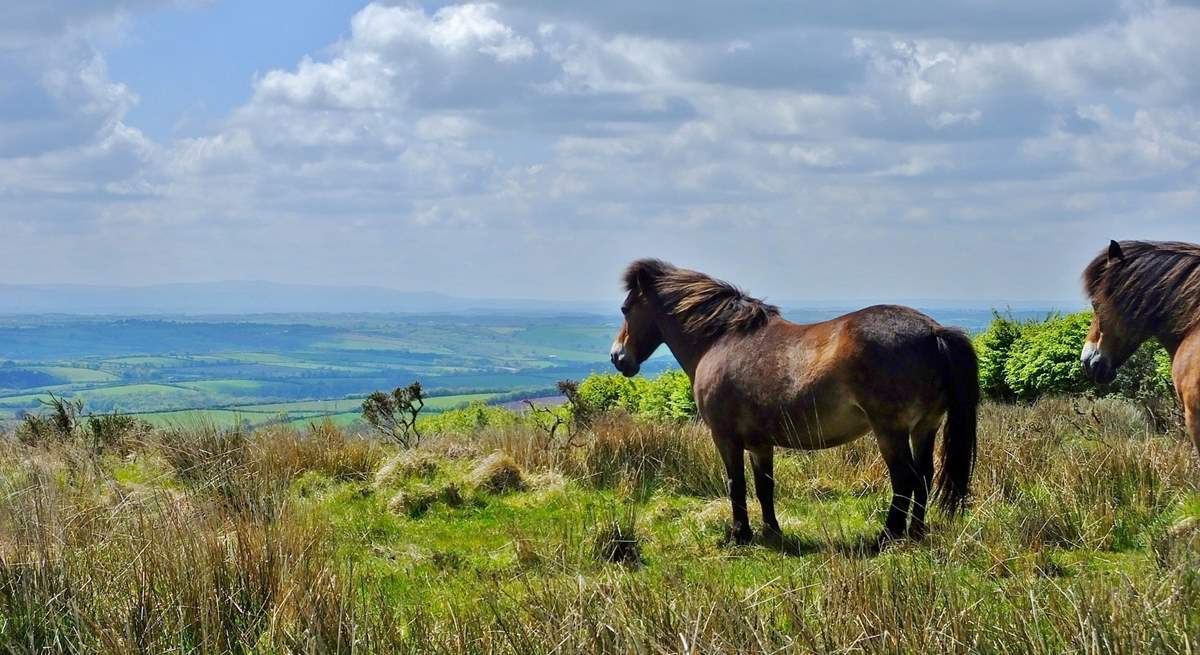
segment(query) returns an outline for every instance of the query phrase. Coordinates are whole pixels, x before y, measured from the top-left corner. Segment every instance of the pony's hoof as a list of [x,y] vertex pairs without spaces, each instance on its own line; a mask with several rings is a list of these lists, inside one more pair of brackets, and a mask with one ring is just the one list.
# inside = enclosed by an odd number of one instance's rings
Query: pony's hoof
[[782,545],[784,541],[784,536],[779,526],[765,525],[762,534],[763,542],[769,545],[776,546]]
[[747,545],[751,543],[753,536],[752,530],[748,525],[742,524],[734,524],[727,535],[727,540],[737,545]]
[[911,525],[907,533],[907,536],[910,540],[918,542],[923,541],[926,537],[928,533],[927,525],[921,524],[919,525]]
[[876,549],[880,551],[895,543],[901,539],[903,535],[897,534],[885,528],[879,535],[876,540]]

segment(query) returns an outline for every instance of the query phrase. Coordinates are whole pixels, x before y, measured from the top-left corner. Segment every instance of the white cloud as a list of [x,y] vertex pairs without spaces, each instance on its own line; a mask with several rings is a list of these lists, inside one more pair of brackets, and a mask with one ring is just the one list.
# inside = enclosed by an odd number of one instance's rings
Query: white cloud
[[[221,276],[308,276],[288,258],[319,263],[344,283],[394,269],[399,252],[413,264],[415,285],[451,289],[479,271],[466,270],[448,282],[436,253],[462,250],[494,286],[573,263],[615,270],[627,257],[649,253],[688,257],[688,264],[735,266],[734,246],[751,249],[759,267],[747,273],[767,285],[784,285],[796,272],[833,267],[846,279],[830,296],[872,284],[899,294],[906,284],[934,284],[930,296],[963,293],[966,282],[945,276],[941,260],[966,264],[974,251],[986,288],[1015,295],[1044,293],[1036,266],[1005,281],[1003,256],[1039,252],[1050,266],[1094,249],[1078,235],[1112,233],[1136,220],[1146,236],[1178,235],[1178,225],[1198,209],[1200,83],[1190,64],[1200,59],[1200,9],[1163,3],[933,3],[911,15],[813,3],[758,12],[700,1],[686,17],[655,3],[492,3],[449,5],[436,10],[371,3],[349,19],[346,38],[283,69],[268,70],[254,80],[245,102],[208,136],[155,145],[124,122],[136,91],[108,78],[99,52],[87,45],[57,59],[41,59],[27,49],[7,50],[22,74],[0,81],[0,98],[31,95],[51,111],[0,107],[0,208],[50,197],[35,214],[61,213],[73,193],[83,215],[114,230],[124,219],[161,236],[128,247],[211,248]],[[571,295],[592,273],[549,277],[543,295]],[[836,253],[862,248],[868,271],[848,270]],[[204,264],[181,255],[181,275],[200,276]],[[928,254],[917,263],[901,255],[907,248]],[[1054,294],[1073,291],[1073,274]]]

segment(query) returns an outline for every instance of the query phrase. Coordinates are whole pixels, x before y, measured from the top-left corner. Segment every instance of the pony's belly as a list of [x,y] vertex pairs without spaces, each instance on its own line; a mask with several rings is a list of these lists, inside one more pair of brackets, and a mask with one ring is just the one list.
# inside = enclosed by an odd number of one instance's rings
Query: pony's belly
[[856,408],[851,412],[842,412],[837,415],[820,418],[806,413],[785,415],[780,421],[781,426],[774,435],[773,443],[777,446],[810,450],[829,448],[839,446],[861,437],[869,431],[870,427],[864,414]]

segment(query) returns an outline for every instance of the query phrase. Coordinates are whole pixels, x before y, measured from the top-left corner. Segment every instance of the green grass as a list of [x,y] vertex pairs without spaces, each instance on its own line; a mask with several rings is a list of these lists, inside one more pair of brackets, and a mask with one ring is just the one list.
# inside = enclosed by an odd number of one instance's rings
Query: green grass
[[313,414],[292,418],[287,422],[291,425],[302,428],[314,423],[320,423],[328,421],[339,427],[344,428],[349,427],[362,421],[361,412],[357,411],[344,412],[329,414]]
[[[134,637],[148,652],[333,652],[351,642],[359,652],[515,652],[1190,653],[1200,628],[1200,524],[1200,470],[1193,447],[1177,434],[1153,434],[1137,410],[1122,402],[1049,401],[1030,407],[986,405],[981,414],[981,448],[972,509],[956,521],[934,512],[931,536],[878,551],[872,545],[890,497],[886,471],[870,437],[833,450],[777,453],[778,512],[787,538],[735,547],[725,537],[729,511],[720,464],[707,431],[695,425],[649,422],[611,414],[576,434],[572,446],[545,443],[546,436],[530,424],[431,437],[417,450],[404,453],[321,426],[309,435],[274,426],[248,436],[198,426],[115,442],[97,456],[83,440],[59,440],[45,448],[0,440],[0,611],[0,650],[129,651]],[[484,481],[512,466],[520,471],[520,488],[490,492]],[[751,495],[752,524],[762,527]]]
[[329,400],[311,400],[277,403],[242,405],[238,407],[247,411],[273,413],[293,413],[297,412],[314,413],[339,412],[360,407],[363,399],[348,399],[344,398]]
[[359,372],[372,370],[367,367],[351,366],[307,360],[304,353],[298,353],[294,355],[284,355],[269,353],[253,353],[233,352],[216,355],[198,355],[188,358],[195,362],[218,363],[236,362],[245,363],[262,364],[286,368],[305,370],[325,370],[343,372]]
[[[272,403],[201,409],[134,413],[136,417],[147,421],[156,426],[197,425],[209,424],[224,428],[231,427],[246,422],[252,425],[276,424],[282,418],[287,418],[286,422],[301,427],[328,419],[340,427],[348,427],[361,420],[361,399],[299,401],[287,403]],[[472,402],[485,402],[497,395],[492,393],[440,396],[427,399],[424,412],[428,415],[460,407]],[[218,392],[219,388],[209,387],[203,390]],[[187,385],[201,387],[194,382]]]

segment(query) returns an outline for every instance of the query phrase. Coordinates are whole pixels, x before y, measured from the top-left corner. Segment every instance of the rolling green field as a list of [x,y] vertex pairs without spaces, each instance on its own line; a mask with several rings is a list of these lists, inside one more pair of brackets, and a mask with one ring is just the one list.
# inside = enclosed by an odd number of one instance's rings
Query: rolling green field
[[[614,310],[614,316],[480,313],[465,315],[282,315],[239,317],[132,317],[0,316],[0,422],[11,421],[28,412],[41,413],[50,393],[85,402],[87,413],[134,413],[158,425],[178,420],[260,424],[282,420],[304,422],[328,416],[345,425],[368,393],[420,381],[431,399],[427,411],[434,412],[473,400],[551,393],[559,379],[580,379],[593,372],[609,370],[608,350],[621,316]],[[941,319],[971,329],[979,329],[991,319],[990,309],[948,311]],[[668,367],[673,361],[664,347],[643,369],[649,376]],[[790,312],[793,320],[817,320],[837,314],[837,309]]]
[[[614,319],[594,316],[481,315],[477,316],[285,316],[207,319],[39,317],[0,317],[0,421],[42,411],[50,393],[84,402],[88,413],[133,413],[159,426],[176,421],[230,423],[303,422],[328,417],[342,425],[351,421],[365,395],[420,380],[430,398],[427,413],[514,393],[546,394],[560,379],[579,378],[606,367],[608,345],[618,326]],[[650,368],[666,366],[661,360]]]

